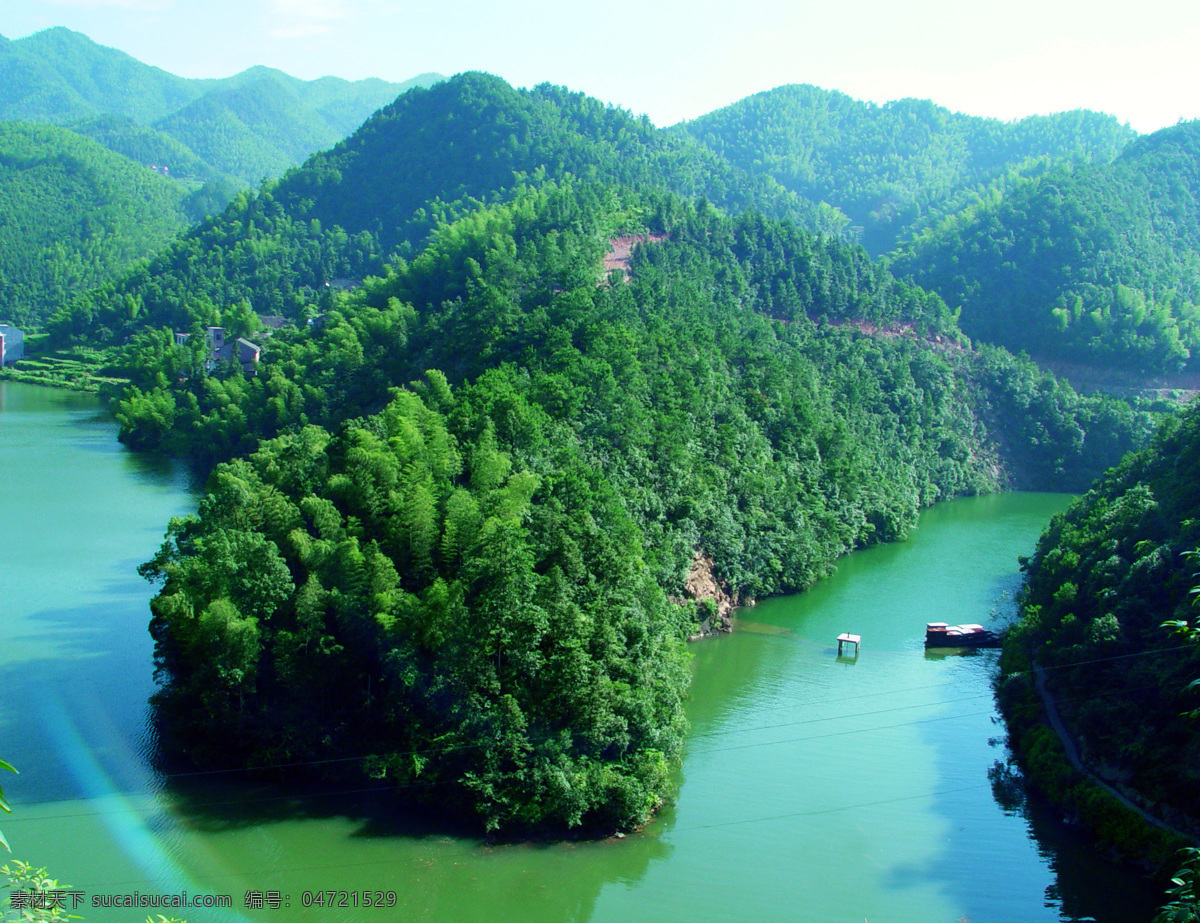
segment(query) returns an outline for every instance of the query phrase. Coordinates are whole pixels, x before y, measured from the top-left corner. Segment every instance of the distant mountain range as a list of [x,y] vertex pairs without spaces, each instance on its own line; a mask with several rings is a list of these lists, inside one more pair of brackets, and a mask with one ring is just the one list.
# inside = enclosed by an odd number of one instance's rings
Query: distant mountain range
[[[447,81],[428,74],[403,84],[330,78],[306,82],[260,66],[223,80],[181,79],[60,27],[0,45],[0,118],[55,123],[177,183],[183,192],[168,205],[170,232],[135,238],[146,257],[190,222],[210,215],[233,244],[221,252],[192,255],[210,263],[248,244],[240,224],[268,204],[266,198],[223,219],[217,217],[238,190],[280,176],[269,200],[289,222],[319,222],[321,245],[300,245],[290,230],[271,237],[298,260],[285,281],[270,267],[271,286],[212,267],[213,300],[251,298],[283,312],[299,310],[331,272],[381,272],[388,255],[416,253],[430,229],[481,200],[507,196],[522,183],[569,176],[700,198],[731,214],[751,210],[848,243],[861,243],[896,272],[945,298],[968,335],[1045,358],[1154,375],[1195,368],[1200,342],[1200,223],[1195,218],[1200,128],[1185,124],[1142,139],[1112,116],[1082,111],[1004,122],[956,114],[927,101],[907,99],[880,106],[810,86],[780,86],[669,130],[560,86],[517,89],[490,74],[464,74]],[[95,244],[71,256],[77,270],[49,272],[53,285],[29,281],[15,265],[38,266],[43,246],[32,240],[9,261],[8,290],[25,292],[8,314],[36,325],[75,292],[115,275],[78,269],[98,259]],[[5,180],[14,190],[20,168],[12,161]],[[324,234],[337,227],[347,235],[339,245]],[[197,246],[184,241],[171,259]],[[62,239],[87,240],[82,230]],[[56,227],[67,218],[57,206]]]
[[[307,82],[263,66],[223,79],[185,79],[143,63],[118,50],[99,45],[83,35],[58,26],[15,41],[0,37],[0,119],[52,123],[79,129],[124,156],[152,155],[151,163],[189,179],[210,180],[223,175],[249,185],[277,175],[315,151],[334,145],[376,110],[413,85],[429,85],[442,78],[428,73],[399,84],[376,79],[352,81],[329,77]],[[98,118],[104,119],[104,131],[94,128]]]
[[1042,172],[1054,163],[1112,160],[1137,134],[1112,116],[1088,111],[1073,111],[1009,122],[954,113],[928,100],[904,99],[879,105],[809,85],[790,85],[759,93],[671,130],[690,135],[750,173],[769,175],[795,194],[836,207],[846,216],[852,236],[875,254],[889,252],[901,239],[994,188],[1003,188],[1019,176]]
[[140,258],[146,258],[204,215],[220,213],[238,191],[278,177],[316,151],[333,146],[377,110],[410,87],[429,85],[442,78],[428,73],[403,83],[332,78],[304,81],[262,66],[225,79],[188,79],[175,76],[65,28],[53,28],[15,41],[0,37],[0,311],[5,319],[34,326],[78,292],[110,281]]

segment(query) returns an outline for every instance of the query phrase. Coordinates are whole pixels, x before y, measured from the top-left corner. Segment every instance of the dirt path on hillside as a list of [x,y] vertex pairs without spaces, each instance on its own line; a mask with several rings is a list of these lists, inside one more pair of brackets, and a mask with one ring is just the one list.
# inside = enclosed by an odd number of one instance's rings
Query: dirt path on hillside
[[1034,663],[1033,670],[1036,688],[1042,700],[1046,716],[1051,727],[1062,742],[1068,758],[1074,768],[1118,799],[1122,803],[1137,813],[1145,820],[1152,825],[1172,833],[1190,842],[1196,842],[1193,836],[1166,823],[1152,815],[1085,766],[1080,757],[1077,746],[1061,719],[1052,693],[1046,688],[1044,670],[1041,665]]

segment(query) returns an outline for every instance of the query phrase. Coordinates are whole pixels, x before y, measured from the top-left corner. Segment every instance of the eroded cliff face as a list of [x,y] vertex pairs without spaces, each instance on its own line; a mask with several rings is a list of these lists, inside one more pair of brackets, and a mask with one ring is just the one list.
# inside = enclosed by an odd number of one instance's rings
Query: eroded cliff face
[[740,603],[736,593],[730,591],[729,586],[715,576],[713,559],[698,549],[694,555],[684,586],[684,599],[675,599],[680,603],[690,600],[698,604],[702,618],[696,633],[692,636],[692,640],[708,637],[731,631],[733,626],[734,610]]

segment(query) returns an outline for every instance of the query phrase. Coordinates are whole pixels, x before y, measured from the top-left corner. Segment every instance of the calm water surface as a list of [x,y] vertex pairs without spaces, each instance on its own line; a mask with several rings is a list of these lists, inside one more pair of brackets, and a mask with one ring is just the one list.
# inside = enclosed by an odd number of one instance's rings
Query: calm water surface
[[[182,473],[137,459],[115,443],[115,428],[88,398],[0,382],[0,473],[6,490],[0,531],[0,620],[6,643],[0,651],[0,752],[23,772],[3,782],[17,812],[0,823],[18,857],[43,865],[84,894],[232,894],[233,912],[193,908],[176,913],[194,922],[247,920],[583,920],[1015,921],[1092,920],[1115,923],[1149,920],[1158,895],[1084,851],[1054,818],[994,790],[988,773],[1005,756],[989,688],[995,653],[927,656],[921,643],[924,621],[991,621],[1008,616],[1018,580],[1016,556],[1029,551],[1046,520],[1068,502],[1064,496],[1018,494],[958,501],[927,511],[911,541],[849,556],[834,577],[800,597],[772,600],[746,612],[735,635],[693,646],[695,678],[688,710],[692,726],[677,803],[640,834],[598,843],[491,846],[461,832],[391,813],[369,792],[277,791],[228,775],[165,776],[156,770],[146,700],[153,689],[146,586],[134,571],[159,545],[168,518],[191,509],[196,499]],[[391,910],[304,908],[305,890],[393,890],[398,906]],[[863,635],[859,657],[838,659],[834,639],[844,630]],[[146,912],[79,908],[84,920],[143,920]],[[246,891],[261,892],[291,906],[246,910]]]

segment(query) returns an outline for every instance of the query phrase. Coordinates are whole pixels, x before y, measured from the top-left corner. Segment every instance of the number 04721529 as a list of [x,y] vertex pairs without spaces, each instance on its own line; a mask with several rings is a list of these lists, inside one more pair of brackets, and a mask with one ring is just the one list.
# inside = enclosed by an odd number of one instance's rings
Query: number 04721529
[[372,891],[324,890],[322,891],[303,891],[301,897],[301,902],[303,907],[382,907],[387,908],[396,907],[397,895],[395,891]]

